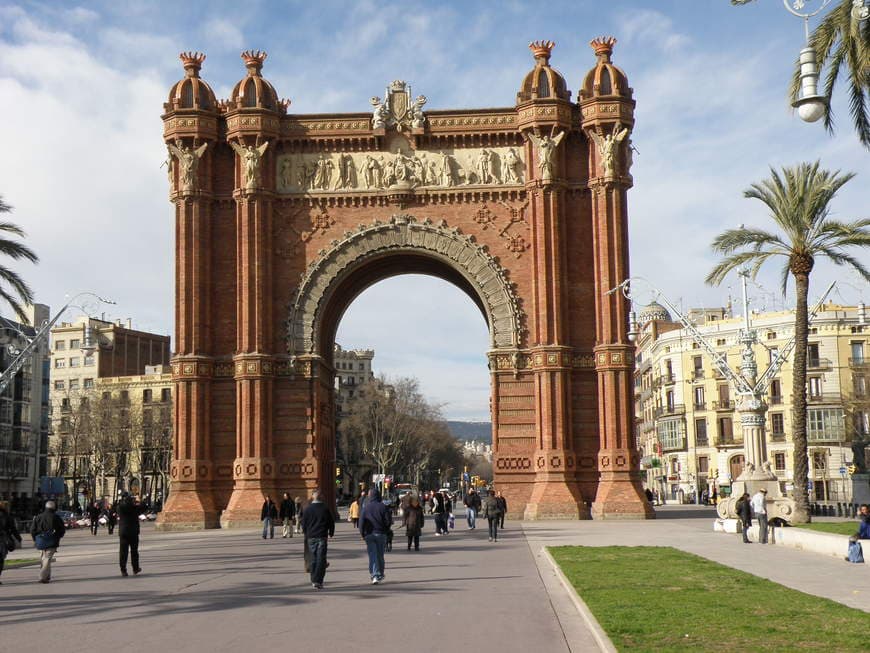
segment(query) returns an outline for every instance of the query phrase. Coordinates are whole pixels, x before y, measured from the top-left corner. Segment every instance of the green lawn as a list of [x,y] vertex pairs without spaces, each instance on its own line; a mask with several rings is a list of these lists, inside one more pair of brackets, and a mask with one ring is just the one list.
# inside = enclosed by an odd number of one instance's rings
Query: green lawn
[[867,635],[870,624],[870,614],[824,599],[818,598],[669,547],[569,547],[550,548],[552,554],[619,651],[799,651],[812,650],[846,652],[868,650]]
[[817,522],[806,524],[796,524],[795,527],[803,528],[828,533],[832,533],[851,536],[857,533],[859,525],[856,520],[841,522]]
[[4,568],[11,568],[25,566],[36,563],[40,563],[38,558],[29,558],[27,559],[7,559],[4,564]]

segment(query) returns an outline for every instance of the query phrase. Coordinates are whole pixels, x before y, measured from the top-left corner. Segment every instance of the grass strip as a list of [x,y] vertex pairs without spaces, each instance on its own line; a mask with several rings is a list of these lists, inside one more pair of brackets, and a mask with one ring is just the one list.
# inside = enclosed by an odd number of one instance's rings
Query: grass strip
[[670,547],[587,547],[563,546],[550,549],[551,554],[619,651],[809,651],[866,652],[870,614],[823,598],[816,597]]
[[859,524],[855,520],[846,522],[817,522],[806,524],[795,524],[794,527],[802,528],[821,532],[845,535],[849,536],[854,535],[858,532]]

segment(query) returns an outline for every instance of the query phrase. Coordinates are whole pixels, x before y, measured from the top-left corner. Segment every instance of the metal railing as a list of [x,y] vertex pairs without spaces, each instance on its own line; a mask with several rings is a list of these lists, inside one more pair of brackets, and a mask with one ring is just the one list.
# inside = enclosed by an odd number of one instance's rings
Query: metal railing
[[686,411],[684,404],[675,404],[670,406],[662,406],[654,408],[654,417],[658,418],[663,416],[684,414]]
[[826,370],[832,368],[832,362],[830,359],[820,358],[807,358],[807,370]]
[[713,410],[722,411],[730,411],[734,410],[735,406],[735,401],[728,399],[725,399],[712,402]]

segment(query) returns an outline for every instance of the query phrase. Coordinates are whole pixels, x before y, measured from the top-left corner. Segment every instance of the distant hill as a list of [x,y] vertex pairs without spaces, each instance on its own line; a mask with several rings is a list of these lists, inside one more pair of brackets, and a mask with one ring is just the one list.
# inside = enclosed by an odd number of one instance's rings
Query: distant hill
[[492,443],[492,426],[491,422],[448,421],[447,424],[451,433],[456,439],[461,440],[478,441],[488,443]]

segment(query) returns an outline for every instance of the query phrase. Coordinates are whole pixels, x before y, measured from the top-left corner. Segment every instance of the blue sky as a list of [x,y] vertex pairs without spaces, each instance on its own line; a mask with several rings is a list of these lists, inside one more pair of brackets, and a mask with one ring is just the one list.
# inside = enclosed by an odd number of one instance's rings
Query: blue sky
[[[785,99],[786,84],[803,39],[801,22],[787,13],[779,0],[762,0],[740,9],[723,0],[574,1],[568,2],[88,2],[0,3],[0,139],[6,152],[0,159],[0,189],[43,260],[36,268],[22,268],[41,301],[60,307],[66,292],[93,289],[118,301],[109,314],[167,334],[173,325],[172,208],[167,202],[160,114],[170,85],[183,75],[177,52],[198,49],[208,54],[202,73],[222,98],[245,73],[238,52],[252,47],[269,51],[264,73],[296,112],[364,111],[390,80],[404,79],[429,98],[428,108],[512,106],[519,83],[533,62],[526,45],[536,38],[556,41],[551,63],[564,74],[573,93],[595,60],[587,44],[595,36],[612,33],[619,40],[613,60],[627,72],[637,100],[635,186],[629,197],[633,273],[646,276],[682,306],[723,305],[729,290],[707,288],[702,280],[714,262],[708,245],[717,232],[740,223],[764,225],[767,219],[760,203],[742,199],[741,191],[775,167],[820,158],[824,166],[859,172],[834,203],[834,214],[843,218],[867,216],[869,159],[853,135],[844,98],[837,98],[838,133],[833,139],[818,125],[806,125],[792,115]],[[377,368],[388,373],[419,376],[425,391],[452,417],[487,419],[489,388],[485,363],[486,327],[468,297],[434,278],[400,277],[373,286],[353,303],[342,322],[338,336],[345,347],[375,347]],[[759,306],[780,307],[775,269],[759,278],[768,295],[757,290]],[[867,285],[847,276],[837,301],[870,300]],[[838,275],[829,265],[821,262],[813,276],[816,291]]]

